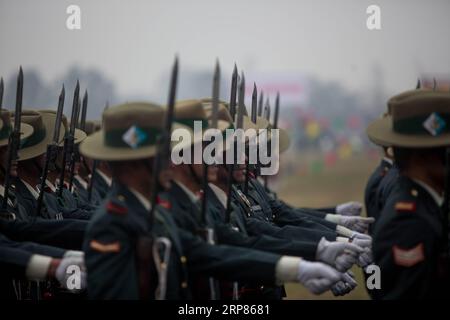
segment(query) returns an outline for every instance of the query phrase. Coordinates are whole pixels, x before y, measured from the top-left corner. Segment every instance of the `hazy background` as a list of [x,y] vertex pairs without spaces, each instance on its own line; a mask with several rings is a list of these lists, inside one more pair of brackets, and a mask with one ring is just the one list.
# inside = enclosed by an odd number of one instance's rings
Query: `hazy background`
[[[283,198],[296,205],[323,206],[350,200],[362,201],[365,182],[379,158],[377,149],[369,143],[365,135],[366,124],[384,111],[389,96],[415,87],[418,77],[430,87],[435,77],[441,90],[450,90],[450,1],[446,0],[320,0],[221,0],[70,0],[0,0],[0,74],[5,80],[4,107],[14,107],[17,71],[21,64],[25,70],[24,107],[56,107],[60,87],[64,81],[67,90],[65,113],[70,115],[72,94],[76,79],[80,79],[81,87],[89,91],[89,117],[99,119],[106,101],[111,105],[136,99],[165,103],[167,99],[168,80],[175,53],[180,59],[179,99],[210,96],[212,75],[215,59],[219,59],[222,72],[221,97],[228,101],[231,73],[234,63],[246,73],[248,106],[253,82],[273,101],[277,90],[281,93],[281,126],[289,131],[292,146],[283,159],[280,176],[270,182]],[[366,27],[366,9],[371,3],[381,7],[381,31],[369,31]],[[66,9],[71,3],[81,7],[81,30],[67,30],[66,25]],[[288,298],[311,297],[299,286],[289,286]],[[362,285],[347,298],[367,298]]]

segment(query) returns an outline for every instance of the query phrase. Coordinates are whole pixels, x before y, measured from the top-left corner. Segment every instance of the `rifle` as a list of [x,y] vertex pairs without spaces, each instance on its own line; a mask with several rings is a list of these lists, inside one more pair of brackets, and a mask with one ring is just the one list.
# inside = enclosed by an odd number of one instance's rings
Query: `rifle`
[[[205,240],[208,244],[215,245],[215,240],[214,229],[208,226],[207,217],[207,213],[208,183],[208,165],[204,160],[203,165],[203,176],[202,187],[203,193],[201,210],[201,214],[203,226],[203,229],[199,230],[200,234]],[[220,81],[220,68],[219,63],[217,60],[216,63],[213,79],[212,96],[212,107],[211,128],[217,128],[218,122],[219,97]],[[208,280],[210,289],[210,300],[216,300],[220,297],[218,297],[217,283],[215,279],[209,276]]]
[[9,196],[9,191],[11,184],[12,177],[11,176],[11,170],[14,162],[16,162],[18,158],[18,151],[20,143],[20,130],[22,105],[23,91],[23,71],[21,66],[20,68],[17,80],[16,99],[14,122],[14,127],[10,133],[8,144],[8,161],[6,166],[5,179],[3,199],[0,212],[4,215],[10,216],[8,213],[7,207]]
[[[78,145],[73,144],[73,151],[70,164],[69,179],[69,190],[71,191],[72,189],[76,163],[79,162],[79,154]],[[81,106],[80,100],[78,100],[76,113],[75,118],[75,126],[78,126],[79,120],[80,108],[81,110],[80,104]],[[86,95],[87,91],[85,91],[85,95],[83,98],[83,107],[87,109],[87,97]]]
[[37,206],[34,218],[40,215],[43,201],[44,191],[49,170],[54,170],[57,156],[61,124],[62,120],[63,112],[65,97],[65,89],[63,84],[59,97],[53,137],[52,142],[47,145],[46,155],[45,162],[41,177],[39,191],[39,195],[37,201]]
[[[270,122],[270,105],[269,100],[267,97],[264,109],[264,118],[268,121]],[[264,186],[267,191],[268,185],[268,177],[266,176],[263,177],[264,182]],[[270,151],[270,147],[268,150],[268,154]]]
[[[171,240],[162,236],[155,239],[152,233],[155,216],[155,209],[157,205],[157,197],[161,187],[159,181],[159,174],[167,165],[170,154],[171,146],[171,135],[175,104],[178,74],[178,57],[176,57],[172,70],[169,92],[168,103],[163,131],[158,138],[157,147],[158,152],[154,160],[152,173],[151,190],[152,194],[151,199],[151,207],[148,217],[148,224],[149,228],[147,234],[138,238],[136,247],[139,281],[139,294],[142,299],[148,299],[150,296],[150,290],[153,284],[151,276],[150,268],[155,269],[158,274],[158,286],[155,294],[155,298],[161,300],[165,298],[166,287],[167,265],[168,267],[171,248]],[[162,262],[159,254],[160,248],[164,253]],[[155,261],[159,262],[156,265]]]
[[76,116],[79,102],[79,91],[80,89],[79,82],[77,79],[77,82],[74,93],[72,108],[70,127],[69,132],[65,134],[63,152],[62,166],[60,174],[59,183],[57,193],[57,197],[62,197],[62,192],[64,187],[65,173],[66,167],[68,163],[68,156],[70,160],[69,164],[71,165],[73,156],[74,136],[76,120]]
[[[226,213],[225,215],[226,219],[226,223],[231,223],[231,202],[233,190],[233,174],[235,167],[234,160],[233,158],[233,162],[227,166],[228,173],[227,188],[227,196]],[[245,94],[245,78],[243,72],[239,86],[239,99],[237,115],[235,127],[238,129],[243,127],[243,118],[245,106],[243,101]],[[239,283],[235,281],[233,284],[233,293],[232,300],[239,300]],[[232,149],[237,153],[237,142],[234,137]],[[235,87],[237,84],[237,78],[232,80]],[[235,155],[235,159],[238,159],[237,155]],[[236,101],[233,102],[236,103]]]
[[[231,207],[231,201],[232,185],[234,166],[234,162],[227,166],[228,174],[228,179],[227,183],[228,183],[227,189],[228,193],[226,208],[225,215],[226,219],[226,223],[230,223]],[[232,105],[233,107],[233,111],[235,114],[236,103],[237,81],[237,69],[235,64],[232,77],[231,87],[230,104],[229,102],[230,108],[230,113],[232,116],[233,121],[236,121],[235,115],[232,112]],[[236,144],[234,139],[232,148],[236,149],[235,146]]]
[[[256,124],[257,118],[257,88],[255,82],[254,85],[252,96],[251,115],[251,121]],[[250,171],[249,156],[246,162],[246,171],[244,188],[244,192],[247,196],[248,192],[248,188]],[[248,144],[248,151],[250,147]]]

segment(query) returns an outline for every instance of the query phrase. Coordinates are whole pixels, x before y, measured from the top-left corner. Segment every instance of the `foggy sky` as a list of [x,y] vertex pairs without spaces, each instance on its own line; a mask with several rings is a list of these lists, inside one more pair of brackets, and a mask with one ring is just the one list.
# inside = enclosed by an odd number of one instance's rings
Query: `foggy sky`
[[[386,91],[392,93],[413,87],[419,74],[446,75],[450,74],[450,1],[394,0],[325,0],[221,0],[69,0],[0,0],[0,75],[7,77],[16,72],[19,66],[36,69],[43,74],[45,80],[55,79],[76,63],[83,67],[100,69],[115,82],[119,93],[123,96],[167,91],[167,83],[160,83],[163,76],[169,74],[174,54],[178,53],[181,65],[180,71],[196,69],[212,71],[217,56],[225,74],[231,73],[234,62],[244,69],[248,78],[255,74],[288,72],[313,75],[325,81],[336,81],[353,91],[369,90],[372,83],[373,72],[377,65],[382,72]],[[381,7],[382,31],[369,31],[366,27],[366,7],[374,3]],[[66,29],[66,7],[74,3],[81,7],[82,28],[79,32]],[[161,96],[163,102],[167,97]]]

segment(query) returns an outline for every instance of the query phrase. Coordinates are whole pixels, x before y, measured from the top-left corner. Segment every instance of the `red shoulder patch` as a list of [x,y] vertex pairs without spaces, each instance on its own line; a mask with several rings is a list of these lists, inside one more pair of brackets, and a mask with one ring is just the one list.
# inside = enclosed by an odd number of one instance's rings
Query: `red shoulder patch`
[[411,202],[401,201],[402,202],[397,202],[395,205],[395,210],[399,211],[400,212],[415,212],[416,210],[416,204],[415,202]]
[[119,205],[110,201],[106,204],[106,210],[110,213],[119,215],[123,215],[127,214],[128,211],[127,208]]
[[157,204],[166,209],[170,210],[171,208],[171,203],[169,201],[158,196],[157,196],[156,200]]
[[407,267],[411,267],[425,259],[424,248],[423,242],[418,244],[418,245],[410,249],[402,249],[395,245],[392,248],[395,264],[400,266]]
[[256,178],[255,174],[253,172],[249,171],[248,174],[249,178],[254,179]]

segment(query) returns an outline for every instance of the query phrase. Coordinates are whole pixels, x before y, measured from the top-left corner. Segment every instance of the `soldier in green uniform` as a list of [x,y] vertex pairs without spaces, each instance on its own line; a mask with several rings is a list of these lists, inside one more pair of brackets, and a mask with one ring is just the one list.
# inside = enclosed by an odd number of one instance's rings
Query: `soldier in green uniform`
[[[207,188],[207,201],[205,219],[202,218],[201,206],[202,198],[204,194],[202,182],[205,178],[203,164],[193,164],[186,163],[173,166],[174,182],[169,192],[169,199],[177,214],[173,216],[179,226],[194,233],[208,225],[215,229],[217,243],[227,244],[283,254],[302,256],[312,260],[317,260],[316,252],[320,238],[316,242],[306,241],[301,229],[297,228],[291,232],[292,238],[286,237],[282,239],[271,236],[260,234],[249,237],[245,227],[240,229],[245,233],[236,233],[230,225],[225,225],[223,214],[224,208],[217,208],[222,205],[216,201],[216,194],[218,190],[213,191],[214,186]],[[204,131],[207,127],[207,115],[201,102],[196,100],[189,100],[178,103],[175,110],[176,120],[193,128],[195,121],[204,124]],[[345,251],[361,250],[350,244],[334,244],[322,249],[327,252],[334,251],[334,258],[326,262],[343,271],[347,270],[356,260],[354,256],[344,254]],[[223,117],[224,108],[220,108],[218,127],[224,130],[230,128],[229,119]],[[209,166],[208,179],[213,182],[216,178],[217,166]],[[194,151],[196,142],[194,137],[192,146],[185,151]],[[342,264],[335,265],[336,257]],[[332,256],[325,253],[327,257]],[[235,223],[234,227],[239,227]]]
[[[191,233],[177,228],[172,218],[179,214],[170,203],[162,202],[167,207],[171,207],[170,213],[161,206],[156,207],[153,229],[149,230],[148,212],[153,204],[148,200],[151,196],[150,183],[152,176],[152,162],[156,152],[156,141],[163,127],[164,110],[157,106],[144,103],[131,103],[107,109],[103,115],[104,126],[102,130],[88,137],[80,146],[80,153],[92,159],[107,161],[115,181],[104,203],[91,220],[86,236],[84,247],[88,272],[88,293],[91,298],[106,299],[164,298],[171,299],[190,298],[190,278],[200,274],[230,280],[241,280],[272,284],[293,281],[300,282],[313,292],[318,293],[328,289],[342,278],[342,274],[328,266],[293,257],[283,256],[229,246],[211,246]],[[165,237],[165,256],[171,258],[163,265],[156,263],[156,270],[163,281],[152,285],[147,297],[140,295],[140,288],[148,286],[141,274],[137,257],[136,242],[139,237],[150,233],[159,238]],[[143,265],[144,270],[148,269],[155,271],[151,265]]]
[[448,298],[448,263],[440,257],[447,254],[447,245],[448,229],[444,224],[444,214],[448,214],[448,210],[442,211],[445,177],[445,153],[450,144],[450,93],[428,91],[419,89],[405,92],[391,98],[388,102],[390,113],[386,118],[376,120],[369,127],[367,131],[369,137],[376,145],[393,145],[395,162],[398,167],[399,175],[392,187],[374,231],[373,240],[374,259],[381,271],[381,289],[373,293],[374,299],[415,299]]

